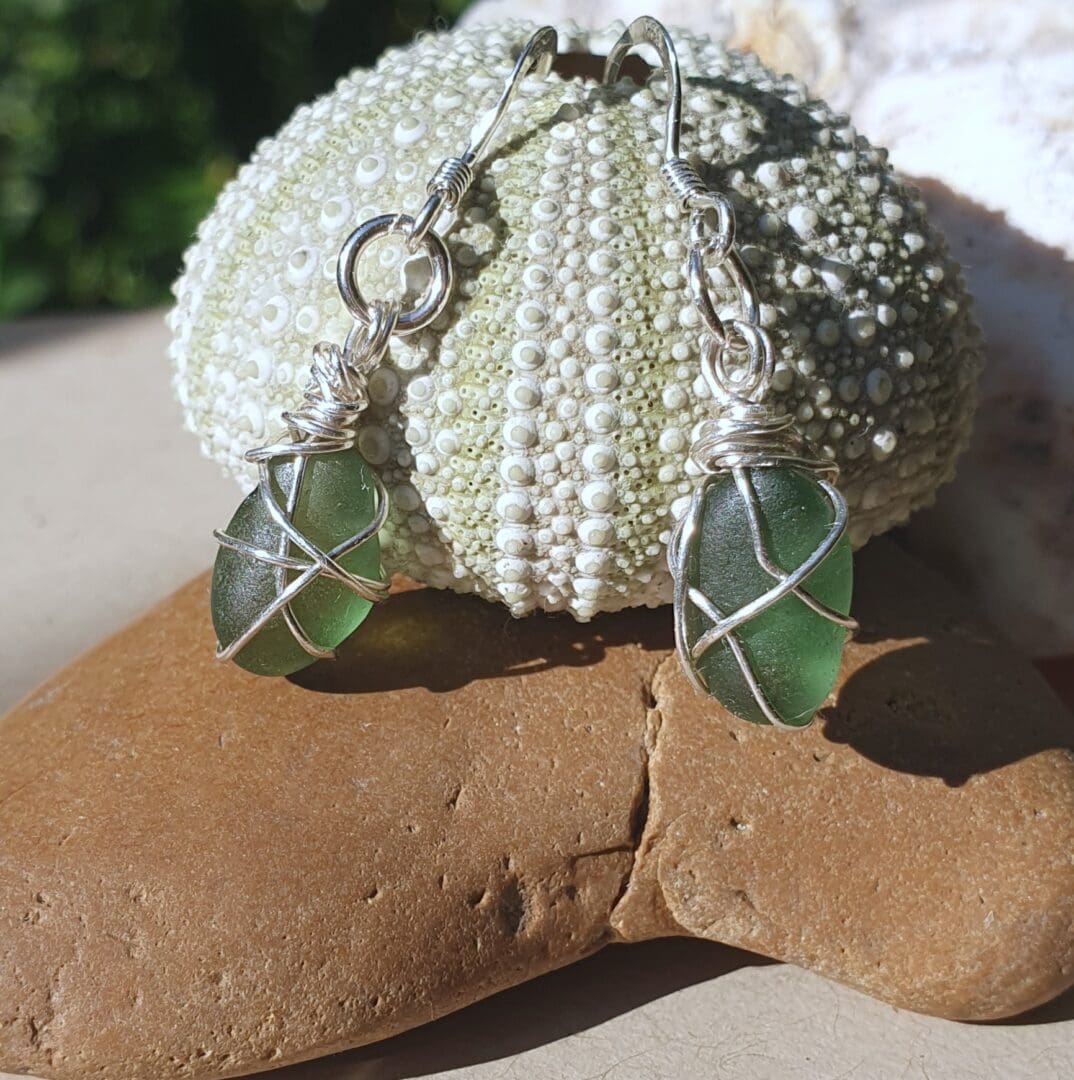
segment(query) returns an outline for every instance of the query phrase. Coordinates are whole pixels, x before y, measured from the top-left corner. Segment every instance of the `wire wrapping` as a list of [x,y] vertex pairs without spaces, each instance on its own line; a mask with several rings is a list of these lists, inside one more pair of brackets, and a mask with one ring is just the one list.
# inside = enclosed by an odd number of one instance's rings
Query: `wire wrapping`
[[[680,207],[690,213],[689,233],[692,247],[720,264],[732,254],[735,237],[735,218],[730,202],[725,196],[710,189],[691,162],[679,157],[666,159],[659,169],[669,191]],[[714,232],[709,230],[709,211],[715,213],[716,225]]]
[[[738,350],[709,336],[702,342],[701,374],[714,399],[722,404],[721,414],[702,422],[691,448],[691,458],[703,473],[713,474],[743,468],[783,465],[836,477],[839,469],[833,461],[820,458],[799,433],[790,414],[776,409],[770,401],[769,390],[774,373],[774,355],[769,335],[763,327],[733,319],[729,326],[743,346]],[[733,370],[727,367],[728,358],[746,356]]]
[[[371,473],[376,495],[375,517],[358,533],[325,552],[299,530],[293,520],[308,460],[318,455],[331,454],[354,448],[357,422],[367,405],[366,383],[369,374],[380,360],[399,317],[399,306],[376,301],[371,304],[372,323],[357,337],[352,331],[343,348],[327,342],[316,345],[302,407],[283,416],[288,435],[275,443],[248,451],[245,458],[259,467],[257,492],[268,515],[281,532],[276,550],[269,550],[218,529],[213,534],[220,545],[274,568],[276,595],[238,637],[216,651],[218,659],[232,659],[274,617],[281,614],[294,639],[310,655],[318,659],[334,656],[333,650],[320,647],[303,628],[291,604],[319,575],[336,581],[365,600],[376,604],[388,596],[389,582],[351,573],[338,561],[376,536],[387,517],[388,493],[377,473]],[[274,489],[279,486],[270,465],[279,458],[293,460],[292,477],[281,507]]]
[[760,468],[780,465],[831,476],[838,472],[835,463],[818,459],[810,450],[796,429],[792,415],[776,413],[762,406],[751,406],[746,410],[733,409],[723,416],[704,421],[691,448],[691,458],[704,474],[718,474],[741,468]]
[[358,342],[349,335],[344,348],[323,341],[314,346],[310,377],[303,394],[304,404],[296,411],[282,413],[289,437],[276,443],[250,450],[245,455],[246,460],[256,464],[284,454],[306,457],[349,449],[355,445],[357,420],[367,406],[366,384],[368,376],[383,354],[398,319],[399,307],[374,300],[371,304],[372,321]]
[[692,198],[703,198],[709,195],[709,190],[696,169],[691,163],[681,158],[672,158],[661,163],[660,171],[673,197],[677,199],[684,208],[688,206]]

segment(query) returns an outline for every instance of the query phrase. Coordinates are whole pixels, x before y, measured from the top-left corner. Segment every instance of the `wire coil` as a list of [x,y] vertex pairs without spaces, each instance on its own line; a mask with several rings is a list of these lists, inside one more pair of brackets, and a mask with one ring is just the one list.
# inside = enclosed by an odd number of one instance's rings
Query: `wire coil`
[[684,208],[688,206],[692,198],[708,196],[709,190],[694,166],[683,158],[675,158],[663,161],[660,171],[673,197],[677,199]]
[[361,340],[353,342],[351,334],[343,348],[329,342],[321,342],[314,346],[310,377],[303,394],[304,404],[296,411],[282,414],[289,437],[275,443],[250,450],[244,455],[247,461],[257,464],[284,454],[306,457],[349,449],[355,445],[357,421],[368,404],[366,388],[368,375],[379,361],[395,328],[399,315],[399,305],[374,300],[370,305],[371,324],[361,328]]
[[834,477],[839,472],[834,462],[822,460],[812,452],[794,426],[794,418],[789,414],[780,414],[763,405],[733,406],[722,416],[704,421],[690,450],[691,459],[703,473],[714,474],[742,468],[756,468],[782,465]]
[[428,196],[440,195],[446,208],[454,210],[474,181],[474,172],[472,164],[460,157],[450,157],[441,162],[430,179],[426,189]]

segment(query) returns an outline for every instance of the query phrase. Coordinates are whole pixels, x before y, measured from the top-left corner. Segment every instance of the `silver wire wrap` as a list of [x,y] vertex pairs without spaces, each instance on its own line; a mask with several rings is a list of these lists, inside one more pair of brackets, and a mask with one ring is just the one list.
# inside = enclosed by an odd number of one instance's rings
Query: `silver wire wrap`
[[[835,485],[837,464],[818,458],[795,428],[792,416],[776,411],[769,399],[775,364],[771,338],[760,322],[760,305],[751,276],[735,244],[735,216],[729,199],[709,189],[695,167],[680,155],[682,95],[680,70],[673,42],[662,24],[648,16],[633,21],[608,53],[602,81],[613,83],[627,54],[638,45],[652,45],[660,57],[667,95],[664,160],[660,171],[672,199],[688,215],[689,249],[687,261],[688,288],[702,321],[701,373],[721,413],[703,422],[689,454],[705,477],[695,490],[686,513],[673,531],[666,556],[674,581],[674,612],[678,656],[687,675],[697,690],[708,692],[696,663],[720,641],[726,641],[763,716],[776,727],[796,729],[779,718],[763,691],[734,630],[792,594],[817,614],[853,633],[858,623],[814,599],[803,587],[808,576],[826,559],[845,532],[848,514],[845,502]],[[770,589],[734,613],[724,614],[710,598],[687,583],[687,560],[699,533],[706,489],[714,477],[730,473],[746,508],[756,563],[775,581]],[[825,538],[800,566],[788,573],[771,559],[765,545],[761,508],[751,476],[752,469],[783,466],[812,474],[832,506],[833,521]],[[709,270],[718,268],[729,278],[738,295],[738,316],[725,319],[717,311],[709,284]],[[713,623],[690,647],[686,621],[689,602]]]
[[[443,312],[453,287],[453,264],[444,241],[432,226],[443,210],[455,210],[473,183],[476,164],[486,152],[523,79],[533,71],[546,76],[555,57],[558,43],[555,29],[546,26],[533,34],[520,54],[494,108],[476,124],[468,146],[460,156],[443,160],[427,184],[428,199],[415,218],[404,214],[379,215],[358,226],[343,243],[337,263],[337,284],[343,303],[355,320],[342,347],[323,342],[316,345],[301,408],[283,415],[287,433],[280,441],[249,451],[244,458],[258,467],[257,493],[280,534],[277,550],[267,550],[218,530],[213,534],[220,545],[274,568],[276,596],[241,634],[226,646],[217,645],[217,659],[228,660],[237,655],[278,613],[304,652],[318,659],[334,657],[334,651],[317,645],[304,630],[292,608],[293,600],[320,575],[332,579],[371,603],[388,597],[388,582],[349,573],[338,561],[375,537],[388,517],[388,492],[376,472],[371,470],[376,493],[375,518],[362,531],[325,552],[294,526],[293,519],[307,462],[315,456],[354,448],[358,418],[368,405],[367,377],[379,365],[393,335],[404,335],[425,328]],[[393,233],[402,233],[411,252],[423,247],[432,269],[426,292],[411,310],[402,310],[399,303],[365,299],[355,279],[359,258],[373,241]],[[292,479],[282,507],[276,499],[271,463],[281,457],[293,461]]]
[[[303,404],[297,411],[284,413],[288,437],[272,444],[251,450],[244,457],[258,466],[258,494],[267,513],[281,531],[277,550],[267,550],[218,530],[213,533],[219,544],[274,568],[276,595],[243,632],[225,647],[218,647],[217,658],[230,660],[275,616],[281,613],[293,637],[309,655],[323,659],[335,653],[312,642],[291,606],[294,599],[319,575],[336,581],[367,601],[378,602],[388,595],[388,582],[349,573],[338,561],[376,535],[386,519],[389,497],[381,479],[372,472],[376,495],[375,517],[358,533],[325,552],[294,526],[293,519],[308,459],[349,449],[355,445],[357,421],[367,405],[367,377],[380,361],[399,316],[398,304],[374,303],[372,323],[356,341],[350,334],[346,348],[323,342],[316,346]],[[272,462],[280,457],[293,461],[292,477],[281,507],[274,492]],[[292,554],[296,548],[307,557]]]

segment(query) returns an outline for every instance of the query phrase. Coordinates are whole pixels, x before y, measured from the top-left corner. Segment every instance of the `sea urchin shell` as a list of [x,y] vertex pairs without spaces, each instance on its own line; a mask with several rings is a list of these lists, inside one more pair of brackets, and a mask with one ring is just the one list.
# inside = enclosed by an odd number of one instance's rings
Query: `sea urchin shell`
[[[452,303],[432,328],[392,345],[390,360],[371,378],[371,400],[358,445],[392,492],[392,511],[384,533],[385,564],[421,580],[502,601],[518,616],[537,608],[569,611],[577,617],[671,598],[664,553],[671,525],[697,479],[686,458],[692,431],[712,406],[698,371],[696,315],[684,288],[685,222],[669,205],[658,174],[663,108],[660,90],[553,77],[526,83],[447,241],[460,271]],[[884,156],[796,82],[703,38],[675,31],[685,80],[683,149],[735,204],[744,258],[751,264],[777,353],[778,394],[808,438],[839,464],[856,544],[902,520],[948,479],[968,435],[981,345],[959,274],[916,195],[890,173]],[[349,327],[332,276],[338,247],[354,225],[377,213],[417,210],[434,166],[465,146],[471,125],[494,100],[530,26],[506,23],[423,38],[342,79],[332,93],[298,111],[226,188],[188,253],[171,320],[177,394],[206,453],[249,481],[242,453],[274,433],[283,410],[297,404],[314,342],[342,339]],[[364,263],[359,280],[367,295],[382,295],[404,268],[397,252]],[[573,52],[604,53],[620,28],[593,35],[568,26],[561,33]],[[712,287],[730,306],[733,289],[717,275]]]

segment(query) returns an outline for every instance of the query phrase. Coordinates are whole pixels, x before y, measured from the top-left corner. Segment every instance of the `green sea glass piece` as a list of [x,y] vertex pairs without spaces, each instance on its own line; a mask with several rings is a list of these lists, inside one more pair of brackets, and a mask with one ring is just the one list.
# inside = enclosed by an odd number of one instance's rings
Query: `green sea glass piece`
[[[832,689],[839,667],[846,629],[817,613],[795,595],[786,596],[733,631],[772,710],[786,725],[807,725]],[[700,590],[725,618],[773,587],[777,581],[758,564],[745,502],[731,473],[713,476],[703,493],[696,536],[685,556],[684,570],[688,584]],[[788,573],[800,566],[830,533],[835,509],[815,478],[794,468],[776,466],[742,470],[756,491],[762,539],[770,561]],[[710,694],[741,719],[767,723],[726,638],[716,642],[694,661],[695,669]],[[842,616],[849,613],[852,589],[852,553],[845,533],[825,560],[803,581],[802,590]],[[687,648],[691,648],[714,622],[687,599],[685,624]]]
[[[297,529],[325,553],[363,530],[375,517],[377,506],[376,488],[369,467],[355,449],[307,457],[292,520]],[[277,596],[276,567],[221,545],[213,568],[211,608],[213,622],[221,647],[233,643]],[[320,574],[293,599],[291,609],[310,640],[322,648],[334,649],[363,622],[373,604],[339,582]],[[300,670],[316,660],[296,641],[281,612],[275,615],[233,658],[242,668],[257,674],[281,676]],[[279,553],[283,537],[280,528],[270,516],[258,489],[243,500],[224,532],[266,550]],[[379,539],[375,536],[337,560],[349,573],[382,581]],[[273,493],[280,508],[285,507],[294,481],[294,458],[282,456],[269,464]],[[306,561],[307,554],[290,542],[286,554]],[[284,582],[289,583],[301,572],[286,569]]]

